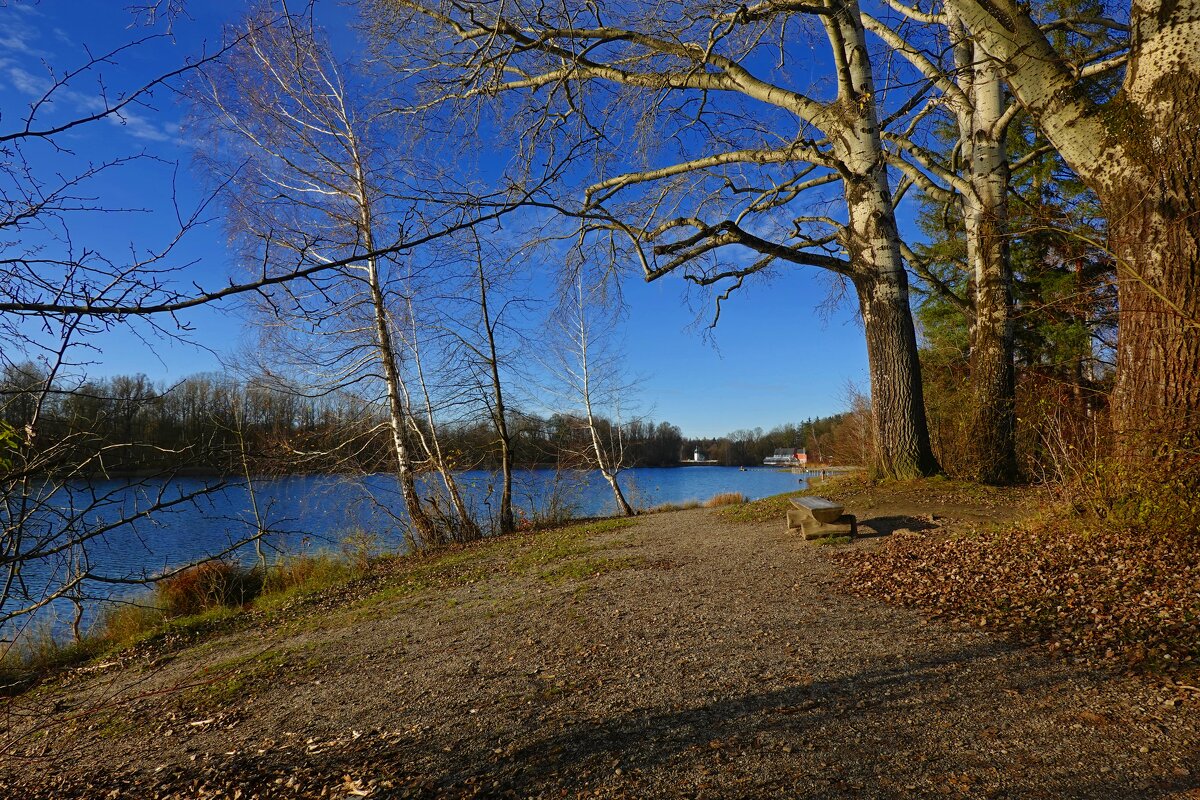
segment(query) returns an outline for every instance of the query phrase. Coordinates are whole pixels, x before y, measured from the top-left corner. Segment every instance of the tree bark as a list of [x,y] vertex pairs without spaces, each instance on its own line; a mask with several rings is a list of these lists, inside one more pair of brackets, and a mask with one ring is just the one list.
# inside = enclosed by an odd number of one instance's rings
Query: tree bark
[[1095,104],[1023,7],[1013,0],[949,0],[985,50],[1003,63],[1008,84],[1070,166],[1097,192],[1109,223],[1110,249],[1118,260],[1119,337],[1116,380],[1111,402],[1116,456],[1132,461],[1161,457],[1165,443],[1193,442],[1200,431],[1200,283],[1200,221],[1194,209],[1200,186],[1200,146],[1195,127],[1200,111],[1200,0],[1147,0],[1130,6],[1130,47],[1123,87],[1116,97],[1102,106]]
[[915,332],[910,305],[907,275],[904,268],[879,127],[872,70],[864,30],[857,3],[839,4],[833,13],[823,18],[839,69],[841,95],[831,110],[841,117],[840,124],[830,128],[843,133],[834,139],[834,150],[844,167],[842,178],[848,211],[845,244],[865,330],[870,373],[876,462],[870,467],[873,474],[886,478],[904,479],[937,473],[940,469],[930,444]]
[[1006,484],[1017,479],[1014,356],[1014,335],[1012,319],[1012,268],[1010,259],[1007,199],[1009,168],[1004,140],[1007,126],[1000,125],[1006,107],[999,65],[970,45],[970,61],[959,68],[972,70],[967,90],[970,108],[959,114],[960,136],[971,190],[961,197],[969,261],[974,275],[974,314],[970,352],[973,401],[969,440],[973,478],[985,483]]
[[1116,379],[1111,402],[1113,427],[1118,455],[1132,461],[1171,455],[1181,447],[1196,447],[1200,430],[1200,271],[1200,218],[1191,204],[1180,199],[1200,197],[1200,176],[1196,175],[1197,147],[1195,139],[1174,150],[1179,157],[1161,161],[1161,173],[1148,193],[1137,187],[1104,198],[1109,214],[1110,246],[1121,263],[1118,290],[1120,317]]
[[1180,446],[1195,446],[1200,429],[1200,220],[1196,209],[1200,191],[1200,139],[1195,128],[1200,115],[1200,2],[1187,0],[1178,3],[1158,2],[1134,5],[1131,17],[1132,52],[1122,93],[1105,108],[1109,130],[1121,140],[1127,162],[1107,171],[1097,186],[1109,223],[1110,247],[1118,261],[1119,332],[1116,379],[1112,399],[1112,415],[1118,455],[1133,461],[1170,454]]
[[902,269],[872,277],[862,276],[854,278],[865,329],[871,377],[871,395],[875,460],[871,470],[875,476],[890,479],[908,479],[936,473],[939,468],[930,445],[921,387],[920,366],[916,356],[915,332],[907,301],[908,293],[907,277]]

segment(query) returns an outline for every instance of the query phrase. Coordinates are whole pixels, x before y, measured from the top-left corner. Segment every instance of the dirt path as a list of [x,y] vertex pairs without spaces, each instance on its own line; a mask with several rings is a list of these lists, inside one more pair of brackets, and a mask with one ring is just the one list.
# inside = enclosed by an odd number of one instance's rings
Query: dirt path
[[[574,531],[495,542],[378,579],[371,586],[275,614],[248,628],[176,654],[80,674],[61,691],[38,693],[10,707],[8,735],[17,737],[0,766],[0,796],[11,797],[252,797],[903,797],[1200,797],[1200,726],[1195,703],[1178,705],[1150,682],[1115,678],[1042,657],[972,630],[924,621],[920,615],[839,593],[836,566],[825,551],[785,534],[781,523],[729,524],[703,509],[640,518],[628,528],[604,523],[586,535]],[[864,504],[864,516],[891,514]]]

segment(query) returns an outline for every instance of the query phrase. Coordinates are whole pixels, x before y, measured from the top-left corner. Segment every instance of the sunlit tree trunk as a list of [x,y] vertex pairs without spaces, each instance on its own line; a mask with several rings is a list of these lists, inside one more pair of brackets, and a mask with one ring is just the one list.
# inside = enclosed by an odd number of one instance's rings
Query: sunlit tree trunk
[[1118,262],[1119,332],[1116,379],[1111,404],[1117,455],[1130,460],[1159,457],[1164,443],[1194,442],[1200,428],[1200,271],[1196,266],[1200,250],[1200,219],[1195,211],[1200,182],[1200,142],[1195,125],[1200,112],[1200,2],[1156,0],[1132,4],[1129,17],[1130,45],[1122,90],[1103,106],[1095,103],[1031,17],[1027,7],[1008,0],[949,0],[983,48],[1001,63],[1012,90],[1062,156],[1099,196],[1109,224],[1110,248]]
[[960,144],[969,189],[961,195],[968,258],[974,286],[970,360],[973,403],[969,436],[973,476],[984,483],[1009,483],[1017,478],[1015,398],[1014,337],[1012,317],[1012,269],[1010,257],[1007,195],[1009,180],[1009,168],[1006,150],[1005,95],[999,65],[981,53],[968,40],[964,48],[968,58],[959,60],[959,71],[970,70],[970,80],[965,89],[970,102],[959,114]]
[[838,5],[831,14],[822,17],[842,78],[841,96],[832,110],[842,116],[841,126],[847,133],[834,147],[847,171],[842,177],[848,212],[845,243],[867,341],[875,443],[875,461],[871,470],[881,477],[902,479],[931,474],[939,469],[931,448],[924,405],[920,365],[909,297],[908,283],[886,169],[875,101],[875,87],[865,34],[856,3]]

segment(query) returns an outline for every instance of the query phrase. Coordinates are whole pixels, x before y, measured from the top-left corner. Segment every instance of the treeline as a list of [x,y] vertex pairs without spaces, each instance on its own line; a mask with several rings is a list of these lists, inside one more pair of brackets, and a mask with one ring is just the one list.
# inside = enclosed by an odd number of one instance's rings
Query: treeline
[[[208,473],[338,471],[383,471],[393,468],[386,414],[378,402],[343,391],[314,397],[295,390],[220,374],[197,374],[172,384],[156,382],[143,375],[120,375],[42,391],[49,376],[35,364],[7,366],[0,375],[0,419],[18,432],[36,427],[37,436],[72,445],[62,449],[57,465],[64,473],[84,468],[89,475],[181,471]],[[517,410],[508,413],[514,460],[518,466],[587,466],[571,456],[585,449],[590,437],[586,421],[573,414],[555,414],[545,417]],[[685,440],[678,426],[636,419],[618,426],[604,418],[597,422],[604,436],[624,441],[627,464],[641,466],[669,466],[678,464]],[[455,469],[496,468],[500,459],[494,427],[488,419],[440,426],[437,434]]]
[[828,417],[807,419],[800,423],[788,423],[764,432],[762,428],[736,430],[722,437],[689,439],[686,446],[689,458],[697,448],[705,458],[729,466],[745,466],[760,465],[779,448],[805,449],[811,462],[827,464],[865,464],[861,435],[855,435],[858,428],[870,421],[856,419],[852,413],[841,413]]
[[[170,472],[239,474],[248,468],[256,474],[335,471],[383,472],[392,468],[386,417],[376,402],[343,391],[316,397],[218,373],[199,373],[174,383],[155,382],[144,375],[120,375],[57,388],[41,396],[48,375],[29,362],[0,371],[0,421],[21,432],[37,420],[38,435],[74,445],[63,450],[58,466],[64,474],[84,468],[89,475]],[[849,412],[775,427],[737,430],[723,437],[687,438],[676,424],[638,419],[617,424],[602,418],[596,424],[606,440],[623,442],[625,466],[676,466],[699,449],[705,457],[730,466],[759,465],[778,448],[806,448],[811,460],[826,463],[860,463],[870,424]],[[568,412],[542,416],[514,409],[508,415],[515,464],[521,467],[589,468],[586,459],[574,457],[590,446],[587,420]],[[439,426],[438,434],[454,468],[461,469],[498,469],[500,455],[492,422],[482,419]]]

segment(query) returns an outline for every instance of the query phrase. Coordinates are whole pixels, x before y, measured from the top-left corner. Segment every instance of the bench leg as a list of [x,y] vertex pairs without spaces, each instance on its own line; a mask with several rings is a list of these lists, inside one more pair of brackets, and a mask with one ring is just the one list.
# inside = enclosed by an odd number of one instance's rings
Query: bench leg
[[847,536],[853,539],[857,534],[857,523],[855,515],[843,514],[835,521],[831,523],[821,523],[811,517],[803,522],[802,529],[806,540],[811,540],[839,536]]

